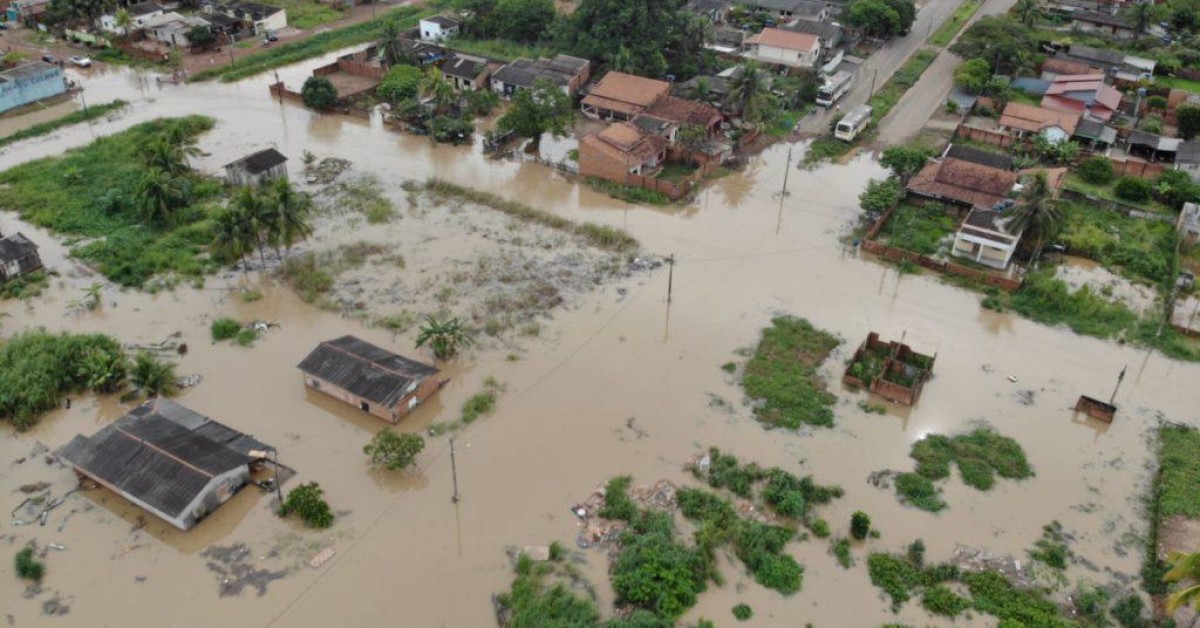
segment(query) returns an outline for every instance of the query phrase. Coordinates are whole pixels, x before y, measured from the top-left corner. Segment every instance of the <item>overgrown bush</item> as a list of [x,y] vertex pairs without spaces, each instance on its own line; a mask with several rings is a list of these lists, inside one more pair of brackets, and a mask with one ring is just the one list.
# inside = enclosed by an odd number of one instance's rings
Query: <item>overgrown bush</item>
[[1076,170],[1077,174],[1086,182],[1097,185],[1106,185],[1116,176],[1111,161],[1103,156],[1093,156],[1084,161]]
[[955,617],[972,605],[970,600],[957,595],[944,585],[936,585],[925,590],[922,600],[922,606],[932,614],[950,617]]
[[849,539],[843,537],[836,540],[832,545],[832,552],[841,568],[848,569],[853,566],[853,559],[851,551],[851,545]]
[[806,320],[790,316],[780,316],[773,319],[771,327],[764,329],[754,353],[745,366],[742,383],[747,395],[753,400],[756,417],[767,426],[797,429],[805,424],[828,427],[833,425],[832,405],[837,399],[827,391],[817,372],[817,368],[840,342],[836,337],[813,326]]
[[129,372],[129,362],[117,340],[109,336],[97,334],[79,335],[66,333],[54,334],[39,329],[18,333],[0,347],[0,419],[8,418],[19,431],[34,426],[39,415],[58,406],[66,394],[87,390],[99,393],[114,392],[124,386]]
[[472,423],[481,416],[492,413],[499,395],[505,387],[492,377],[488,377],[484,383],[484,390],[467,399],[462,406],[461,421],[466,424]]
[[628,491],[633,479],[629,476],[619,476],[611,479],[607,484],[605,490],[605,504],[598,514],[602,518],[631,522],[637,516],[638,510],[636,505],[628,495]]
[[594,601],[576,595],[560,581],[548,586],[544,581],[553,569],[548,563],[536,563],[523,554],[518,560],[516,568],[517,575],[510,591],[496,596],[496,602],[508,621],[504,624],[510,628],[540,628],[548,626],[579,628],[598,626],[601,620]]
[[320,528],[327,528],[331,526],[335,516],[323,498],[323,491],[317,482],[310,482],[296,487],[289,492],[285,500],[279,507],[277,512],[279,516],[286,517],[293,513],[297,514],[309,527]]
[[1149,181],[1135,177],[1126,176],[1118,179],[1114,187],[1114,192],[1118,198],[1129,201],[1136,202],[1144,202],[1151,198],[1153,191],[1153,187]]
[[44,564],[34,558],[34,552],[32,547],[26,547],[17,552],[15,556],[15,568],[17,575],[21,578],[35,581],[39,581],[43,578],[45,570]]
[[744,603],[740,603],[732,608],[732,613],[738,621],[745,621],[751,619],[753,615],[753,611],[751,607]]
[[906,472],[896,475],[894,482],[896,491],[902,502],[910,504],[922,510],[930,512],[937,512],[945,508],[946,504],[938,495],[939,491],[928,478],[917,473]]
[[622,548],[613,567],[611,582],[619,603],[632,605],[649,611],[660,617],[674,619],[696,603],[698,595],[705,589],[705,580],[708,570],[705,559],[697,550],[688,548],[674,540],[672,534],[673,524],[669,516],[663,513],[643,512],[638,514],[631,528],[622,534]]
[[211,323],[211,334],[214,341],[221,341],[236,337],[243,327],[238,321],[230,318],[218,318]]
[[754,575],[759,584],[784,594],[789,595],[799,591],[802,583],[803,569],[792,557],[782,551],[787,542],[794,536],[794,531],[788,528],[749,521],[745,521],[735,539],[735,552],[738,557]]
[[398,434],[388,429],[384,429],[375,435],[368,444],[364,446],[363,451],[369,456],[371,465],[377,467],[382,467],[390,471],[397,471],[408,467],[415,463],[416,457],[424,449],[425,441],[420,435],[410,433]]
[[1060,522],[1055,521],[1043,527],[1043,536],[1035,544],[1035,549],[1029,553],[1032,559],[1043,563],[1050,567],[1061,570],[1066,569],[1069,560],[1073,557],[1067,545]]
[[864,540],[870,531],[871,527],[871,522],[869,516],[865,513],[861,511],[857,511],[851,516],[850,527],[851,535],[857,540]]

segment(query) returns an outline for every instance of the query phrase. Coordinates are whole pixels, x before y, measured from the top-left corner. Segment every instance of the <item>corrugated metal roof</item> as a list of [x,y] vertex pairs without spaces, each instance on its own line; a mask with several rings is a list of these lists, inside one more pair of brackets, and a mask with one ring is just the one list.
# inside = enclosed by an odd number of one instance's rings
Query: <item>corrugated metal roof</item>
[[323,342],[297,366],[302,372],[316,376],[359,397],[383,406],[392,406],[404,395],[411,384],[418,384],[425,379],[440,372],[435,367],[408,359],[350,335],[346,335],[331,341]]

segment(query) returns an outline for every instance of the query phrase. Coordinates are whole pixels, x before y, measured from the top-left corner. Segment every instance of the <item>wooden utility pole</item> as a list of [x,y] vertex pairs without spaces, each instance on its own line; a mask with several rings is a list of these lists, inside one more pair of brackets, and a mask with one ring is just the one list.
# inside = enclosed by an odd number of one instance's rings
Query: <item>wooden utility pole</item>
[[670,304],[672,299],[673,285],[673,271],[675,263],[675,255],[671,254],[668,259],[669,268],[668,287],[667,303]]
[[1109,405],[1114,405],[1116,395],[1126,374],[1127,368],[1127,364],[1119,374],[1116,385],[1110,399]]
[[452,436],[450,439],[450,453],[452,468],[452,475],[453,489],[452,502],[456,504],[459,500],[457,481],[456,462],[455,447],[455,440]]
[[787,163],[785,170],[785,174],[782,187],[781,196],[787,196],[787,191],[788,177],[790,173],[790,166],[792,159],[792,154],[793,148],[790,143],[788,149]]

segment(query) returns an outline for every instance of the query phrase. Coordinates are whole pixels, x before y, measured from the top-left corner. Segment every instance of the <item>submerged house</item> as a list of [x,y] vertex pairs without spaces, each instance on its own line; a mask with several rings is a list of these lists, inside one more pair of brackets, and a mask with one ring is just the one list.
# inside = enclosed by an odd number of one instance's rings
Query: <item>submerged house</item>
[[43,265],[36,245],[22,234],[18,232],[0,239],[0,283],[4,283],[22,276],[42,269]]
[[267,148],[230,163],[224,166],[227,181],[232,185],[251,186],[256,186],[275,179],[287,179],[286,163],[287,157],[273,148]]
[[6,111],[67,92],[67,86],[64,80],[62,69],[58,66],[40,60],[22,64],[10,69],[0,71],[0,112]]
[[590,133],[579,140],[579,175],[604,179],[624,185],[629,184],[630,175],[653,175],[661,168],[667,157],[667,139],[657,133],[627,122],[619,122],[611,125],[599,133]]
[[252,466],[263,463],[271,447],[249,436],[166,399],[158,398],[148,401],[89,437],[78,435],[59,451],[59,457],[73,466],[76,471],[185,532],[229,499],[249,481]]
[[445,381],[436,377],[439,372],[435,367],[409,359],[350,335],[320,343],[297,367],[303,374],[305,385],[312,389],[333,397],[392,423],[396,422],[438,391]]

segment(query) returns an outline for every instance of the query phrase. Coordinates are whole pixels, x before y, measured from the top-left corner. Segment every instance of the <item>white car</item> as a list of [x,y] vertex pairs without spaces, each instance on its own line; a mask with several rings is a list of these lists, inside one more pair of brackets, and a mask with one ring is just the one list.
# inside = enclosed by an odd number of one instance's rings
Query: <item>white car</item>
[[69,61],[74,65],[80,67],[89,67],[93,64],[89,57],[76,55],[69,57]]

